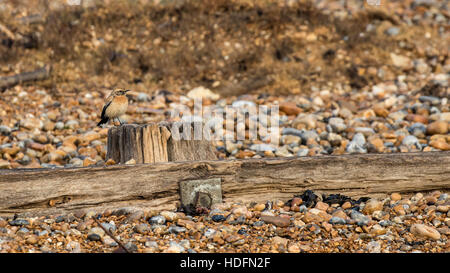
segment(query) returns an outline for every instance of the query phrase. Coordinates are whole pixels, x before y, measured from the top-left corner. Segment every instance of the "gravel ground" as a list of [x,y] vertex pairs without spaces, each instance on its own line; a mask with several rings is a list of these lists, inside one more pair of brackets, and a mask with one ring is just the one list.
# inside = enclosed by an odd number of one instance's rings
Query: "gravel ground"
[[[147,123],[167,120],[171,110],[185,104],[192,110],[195,98],[202,98],[204,105],[220,108],[231,105],[240,110],[245,105],[280,105],[280,145],[271,145],[269,136],[263,134],[256,140],[214,141],[219,159],[334,155],[360,153],[380,153],[450,151],[450,109],[448,41],[449,10],[447,1],[389,1],[386,7],[396,11],[396,18],[384,18],[384,13],[376,15],[357,37],[379,37],[395,43],[395,50],[385,51],[373,58],[371,50],[364,51],[365,44],[351,44],[354,35],[345,35],[344,29],[330,39],[349,43],[345,48],[327,49],[327,28],[306,26],[293,33],[287,32],[283,34],[307,42],[297,54],[280,51],[278,63],[290,68],[291,60],[307,63],[308,70],[285,70],[292,74],[305,73],[294,85],[272,86],[246,94],[228,95],[220,91],[225,82],[216,79],[209,85],[171,85],[165,90],[147,84],[147,76],[136,76],[130,68],[130,81],[118,81],[107,78],[112,74],[89,77],[76,70],[84,65],[61,62],[62,69],[55,63],[55,75],[69,81],[49,88],[44,85],[18,85],[1,93],[0,104],[0,169],[84,167],[110,165],[116,162],[105,162],[107,128],[96,128],[104,101],[113,86],[131,88],[129,109],[123,120],[129,123]],[[263,204],[219,204],[202,215],[189,216],[181,212],[168,211],[164,212],[141,211],[131,208],[104,212],[82,211],[67,215],[20,219],[0,218],[0,252],[117,252],[118,244],[97,225],[93,216],[132,252],[440,252],[449,252],[449,201],[447,191],[403,196],[394,193],[383,200],[352,200],[337,204],[322,197],[315,201],[308,196]],[[346,18],[365,8],[351,0],[348,8],[340,2],[313,1],[321,11],[333,18]],[[10,65],[7,58],[0,58],[2,75],[10,75],[29,67],[29,61],[18,62],[17,67]],[[89,36],[92,41],[82,41],[73,48],[99,48],[99,41]],[[339,72],[327,74],[324,68],[339,63],[352,63]],[[289,92],[280,94],[276,91],[288,88]],[[350,54],[356,50],[362,54],[356,56]],[[223,50],[223,59],[230,52]],[[304,80],[308,85],[297,86]],[[283,78],[275,82],[289,82]],[[161,43],[151,39],[153,45]],[[130,54],[139,50],[129,49]],[[344,78],[341,71],[347,71]]]
[[[276,97],[272,96],[250,95],[213,100],[219,96],[204,88],[199,92],[188,92],[187,96],[172,94],[168,91],[156,93],[152,98],[144,93],[136,93],[132,96],[127,117],[129,123],[146,123],[166,120],[167,113],[181,105],[193,108],[193,98],[203,97],[205,105],[220,109],[230,105],[240,110],[243,105],[279,105],[280,113],[280,145],[270,145],[270,135],[264,135],[260,130],[258,139],[238,141],[218,141],[214,142],[219,158],[246,158],[335,155],[358,153],[385,153],[423,151],[450,151],[450,136],[449,132],[450,114],[448,97],[431,96],[413,92],[409,89],[402,90],[402,86],[409,84],[409,80],[399,77],[403,80],[378,85],[369,90],[340,91],[322,90],[314,92],[309,96]],[[28,88],[28,91],[7,90],[3,95],[1,112],[3,123],[0,127],[0,156],[0,168],[79,167],[105,164],[107,128],[96,128],[103,102],[103,95],[99,92],[81,92],[77,99],[68,97],[62,102],[56,101],[44,90]],[[448,92],[448,74],[430,75],[430,80]],[[26,113],[20,111],[24,107],[37,109]],[[235,136],[235,132],[225,130],[225,135]],[[258,126],[266,124],[259,120]],[[197,116],[184,116],[189,119]]]
[[[0,252],[55,252],[59,253],[102,252],[123,252],[115,239],[130,252],[159,253],[278,253],[324,252],[365,253],[434,253],[450,251],[450,243],[448,239],[450,232],[450,200],[447,193],[436,191],[425,195],[418,193],[408,198],[394,193],[382,200],[366,199],[353,200],[344,196],[317,196],[310,190],[285,202],[278,200],[255,204],[218,204],[198,215],[187,215],[183,212],[169,211],[156,212],[127,208],[107,210],[102,213],[91,211],[79,211],[65,215],[30,218],[0,219]],[[116,239],[111,238],[104,229],[108,230]]]
[[[193,112],[193,98],[203,98],[203,104],[219,109],[229,105],[241,110],[244,106],[280,105],[280,145],[267,145],[271,138],[261,133],[257,140],[231,141],[219,141],[215,143],[219,158],[247,158],[301,156],[319,156],[324,154],[379,153],[422,151],[450,151],[449,125],[450,121],[449,87],[450,63],[448,56],[448,32],[443,31],[449,22],[448,5],[441,1],[397,1],[384,4],[378,11],[386,16],[386,8],[391,8],[400,14],[390,28],[385,28],[388,20],[373,19],[361,35],[373,35],[379,39],[391,37],[395,48],[375,56],[387,63],[383,64],[373,63],[368,56],[353,56],[349,45],[340,49],[328,50],[325,59],[334,59],[327,65],[336,71],[336,77],[321,73],[316,80],[312,74],[304,75],[312,82],[318,82],[300,90],[292,87],[288,94],[277,94],[277,85],[269,93],[263,89],[242,95],[230,95],[219,88],[224,83],[217,81],[209,86],[187,87],[176,86],[167,90],[155,90],[143,83],[98,88],[75,86],[71,89],[64,85],[47,88],[37,86],[18,85],[3,92],[0,101],[0,168],[78,167],[105,164],[107,128],[96,128],[105,99],[113,87],[124,87],[132,90],[129,109],[123,120],[129,123],[146,123],[167,120],[170,111],[181,106],[187,106]],[[313,1],[320,12],[335,17],[349,17],[368,8],[352,0],[347,7],[341,3],[328,3],[324,1]],[[318,54],[314,50],[329,43],[318,38],[324,30],[312,25],[300,33],[308,37],[312,35],[318,36],[299,48],[301,54]],[[350,77],[340,78],[341,62],[349,64],[353,67],[347,67]],[[110,86],[107,73],[90,78],[101,79]],[[311,59],[319,69],[324,56]],[[2,67],[10,75],[12,66],[7,62]],[[333,30],[339,39],[346,39],[341,32]],[[358,46],[366,46],[370,44],[360,40]],[[266,125],[263,121],[257,119],[258,125]],[[377,49],[383,49],[382,45],[374,44]],[[413,25],[418,19],[422,25]],[[367,55],[372,53],[361,51],[357,52]],[[416,37],[417,32],[423,33],[421,37]],[[297,69],[297,74],[306,71]],[[232,131],[224,135],[235,135]],[[293,65],[286,61],[285,66]],[[288,36],[297,34],[283,33]],[[17,9],[24,8],[18,4]]]

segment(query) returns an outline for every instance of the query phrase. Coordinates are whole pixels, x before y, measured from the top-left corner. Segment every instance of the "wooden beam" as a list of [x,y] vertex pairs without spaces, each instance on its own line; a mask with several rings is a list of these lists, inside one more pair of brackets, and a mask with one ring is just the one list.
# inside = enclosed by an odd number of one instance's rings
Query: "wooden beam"
[[377,197],[394,192],[409,193],[436,190],[446,191],[450,189],[450,152],[428,152],[422,153],[371,154],[333,156],[301,157],[265,159],[227,160],[157,163],[155,164],[123,165],[62,169],[28,169],[0,171],[0,215],[17,213],[46,214],[57,214],[87,208],[97,210],[132,206],[158,210],[172,208],[179,199],[179,182],[188,180],[212,178],[221,178],[224,201],[262,202],[275,199],[287,200],[307,189],[329,194],[338,193],[353,197]]

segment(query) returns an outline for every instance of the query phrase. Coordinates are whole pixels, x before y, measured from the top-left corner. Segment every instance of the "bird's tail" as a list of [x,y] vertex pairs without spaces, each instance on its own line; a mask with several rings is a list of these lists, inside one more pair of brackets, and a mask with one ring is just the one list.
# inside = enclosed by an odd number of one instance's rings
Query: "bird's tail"
[[101,121],[96,125],[99,126],[100,126],[107,123],[109,119],[108,117],[105,117],[101,119]]

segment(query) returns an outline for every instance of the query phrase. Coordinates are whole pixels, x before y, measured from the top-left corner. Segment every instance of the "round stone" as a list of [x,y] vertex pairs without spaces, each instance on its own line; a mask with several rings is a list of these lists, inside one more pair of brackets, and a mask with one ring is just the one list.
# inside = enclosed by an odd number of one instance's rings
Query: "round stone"
[[434,228],[423,224],[413,224],[410,229],[411,233],[418,236],[423,237],[429,238],[435,240],[439,240],[441,237],[440,233]]
[[164,216],[160,215],[159,215],[151,217],[148,221],[150,223],[148,224],[155,225],[161,225],[165,224],[166,220]]
[[218,214],[214,215],[210,218],[215,222],[222,222],[226,220],[226,217],[222,215]]

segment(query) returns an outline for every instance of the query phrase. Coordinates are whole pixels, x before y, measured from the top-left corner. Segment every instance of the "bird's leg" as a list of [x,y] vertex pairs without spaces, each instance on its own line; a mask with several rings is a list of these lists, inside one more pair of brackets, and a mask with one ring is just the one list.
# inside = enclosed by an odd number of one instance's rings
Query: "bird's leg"
[[122,124],[123,126],[123,124],[120,118],[118,116],[117,118],[119,122],[121,126]]

